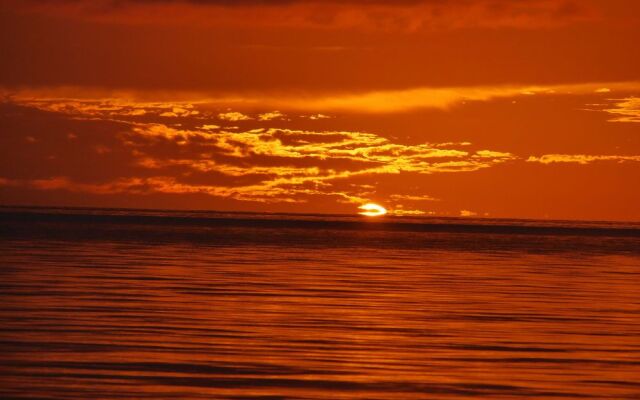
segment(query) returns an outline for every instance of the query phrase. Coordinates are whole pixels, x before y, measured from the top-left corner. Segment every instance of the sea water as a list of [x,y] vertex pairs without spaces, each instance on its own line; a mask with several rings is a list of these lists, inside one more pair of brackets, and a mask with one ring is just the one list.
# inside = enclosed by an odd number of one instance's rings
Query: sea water
[[636,224],[439,218],[368,218],[342,216],[76,209],[29,209],[7,208],[0,210],[0,394],[1,398],[86,399],[318,399],[609,398],[640,398],[640,227]]

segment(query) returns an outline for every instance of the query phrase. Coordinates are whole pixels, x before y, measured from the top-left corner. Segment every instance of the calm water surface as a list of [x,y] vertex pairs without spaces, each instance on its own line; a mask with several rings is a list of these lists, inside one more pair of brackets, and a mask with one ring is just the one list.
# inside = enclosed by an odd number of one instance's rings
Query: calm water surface
[[544,223],[509,221],[412,220],[406,226],[389,219],[379,224],[350,218],[232,215],[148,215],[116,211],[84,212],[8,210],[0,214],[0,394],[1,398],[88,399],[130,398],[327,399],[356,398],[368,399],[557,398],[640,398],[640,229],[633,225]]

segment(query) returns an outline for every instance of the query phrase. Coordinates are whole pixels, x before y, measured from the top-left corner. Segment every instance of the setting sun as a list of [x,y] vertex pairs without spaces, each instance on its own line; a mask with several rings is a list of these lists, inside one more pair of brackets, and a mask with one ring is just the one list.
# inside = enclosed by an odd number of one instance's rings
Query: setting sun
[[377,204],[373,203],[368,203],[359,207],[359,209],[364,210],[358,214],[362,215],[374,217],[375,216],[379,216],[387,214],[387,210],[383,207]]

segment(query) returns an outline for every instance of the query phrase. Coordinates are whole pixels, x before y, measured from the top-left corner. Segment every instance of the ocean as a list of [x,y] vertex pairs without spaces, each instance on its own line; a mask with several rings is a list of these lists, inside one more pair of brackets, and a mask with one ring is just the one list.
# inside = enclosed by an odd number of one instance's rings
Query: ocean
[[640,224],[595,222],[351,216],[7,207],[0,209],[0,399],[405,399],[640,398]]

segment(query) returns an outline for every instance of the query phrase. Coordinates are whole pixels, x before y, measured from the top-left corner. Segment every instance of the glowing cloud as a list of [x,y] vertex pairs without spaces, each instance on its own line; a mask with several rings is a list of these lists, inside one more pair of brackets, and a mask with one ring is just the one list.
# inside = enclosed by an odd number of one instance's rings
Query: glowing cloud
[[460,216],[463,217],[472,217],[477,216],[477,213],[469,210],[460,210]]
[[227,113],[222,113],[218,114],[218,118],[222,120],[230,121],[234,122],[238,121],[242,121],[251,120],[252,118],[247,115],[244,114],[239,112],[225,112]]
[[568,163],[587,164],[598,161],[630,162],[640,162],[640,155],[627,156],[625,155],[595,155],[573,154],[547,154],[539,157],[531,156],[525,161],[530,162],[535,162],[543,164],[562,163]]
[[614,108],[605,109],[604,111],[611,114],[616,116],[608,121],[615,122],[633,122],[637,123],[640,122],[640,97],[626,97],[628,98],[621,99],[616,102]]
[[278,111],[274,111],[272,112],[264,113],[258,115],[258,120],[263,121],[267,121],[284,118],[285,116],[284,114]]
[[[60,132],[66,143],[70,140],[69,131],[74,132],[73,142],[98,155],[104,163],[117,158],[122,167],[117,173],[109,174],[106,169],[99,182],[86,182],[73,166],[56,174],[43,173],[38,181],[21,178],[12,181],[11,186],[31,187],[43,190],[63,190],[98,194],[129,193],[205,194],[210,196],[241,201],[268,203],[290,202],[303,203],[320,196],[333,198],[336,203],[364,204],[375,192],[375,186],[351,183],[364,177],[406,174],[429,174],[470,172],[517,160],[518,156],[502,152],[474,149],[469,142],[455,142],[407,144],[371,132],[274,128],[270,127],[272,114],[266,119],[229,111],[224,118],[243,120],[250,117],[252,127],[233,129],[217,125],[220,115],[205,104],[197,102],[140,103],[133,101],[104,99],[88,100],[55,98],[41,99],[27,98],[14,104],[44,111],[41,118],[64,118],[74,128]],[[403,202],[432,201],[437,199],[417,193],[411,195],[393,192],[387,194],[397,209]],[[98,142],[86,124],[97,127],[107,125],[114,127],[113,134],[106,132]],[[185,115],[178,123],[169,122],[161,115],[166,112]],[[30,138],[29,146],[34,147],[47,136],[46,130]],[[293,122],[308,121],[308,116],[289,116]],[[9,175],[2,178],[14,179]]]

